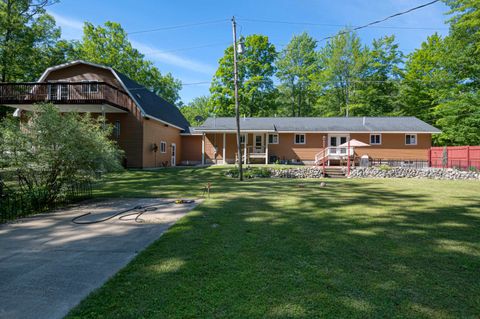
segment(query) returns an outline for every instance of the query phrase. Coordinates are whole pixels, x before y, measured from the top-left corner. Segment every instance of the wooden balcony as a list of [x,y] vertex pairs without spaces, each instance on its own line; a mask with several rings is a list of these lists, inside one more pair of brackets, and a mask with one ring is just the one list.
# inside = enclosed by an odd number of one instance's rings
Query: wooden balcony
[[46,83],[0,83],[0,104],[27,110],[31,110],[33,105],[37,103],[52,103],[61,106],[62,111],[85,112],[101,112],[102,110],[109,113],[121,113],[128,112],[130,103],[130,98],[127,93],[108,83],[102,82],[48,82]]

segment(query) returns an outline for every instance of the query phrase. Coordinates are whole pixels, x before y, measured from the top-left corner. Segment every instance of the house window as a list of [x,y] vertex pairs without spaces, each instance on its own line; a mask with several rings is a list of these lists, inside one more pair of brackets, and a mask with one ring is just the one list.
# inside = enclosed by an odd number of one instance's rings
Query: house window
[[246,140],[246,134],[241,134],[240,137],[240,144],[245,144]]
[[162,153],[166,153],[166,151],[167,145],[165,141],[161,141],[160,144],[160,152]]
[[370,144],[373,145],[380,145],[381,143],[381,134],[371,134],[370,137]]
[[85,82],[89,82],[87,83],[82,84],[82,93],[98,93],[99,89],[99,87],[98,83],[94,82],[86,81],[82,81]]
[[269,134],[268,139],[268,143],[271,144],[279,144],[279,135],[277,134]]
[[115,137],[118,139],[120,136],[120,130],[121,128],[120,129],[121,124],[120,126],[120,121],[117,120],[115,123],[114,130]]
[[417,145],[417,135],[415,134],[406,134],[405,137],[405,144],[408,145]]
[[305,134],[295,134],[294,139],[294,144],[306,144],[306,139]]

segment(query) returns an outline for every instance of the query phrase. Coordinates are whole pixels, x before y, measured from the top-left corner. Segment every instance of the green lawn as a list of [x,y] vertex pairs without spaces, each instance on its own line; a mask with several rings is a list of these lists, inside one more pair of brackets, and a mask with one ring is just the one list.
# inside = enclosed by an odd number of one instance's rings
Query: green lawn
[[107,197],[139,197],[143,196],[186,197],[200,196],[203,185],[209,181],[213,184],[212,197],[173,226],[170,230],[100,289],[95,292],[70,313],[70,318],[369,318],[480,318],[480,182],[417,180],[328,180],[325,189],[319,186],[319,180],[251,180],[241,183],[222,175],[223,168],[178,168],[151,172],[133,171],[111,176],[96,195]]

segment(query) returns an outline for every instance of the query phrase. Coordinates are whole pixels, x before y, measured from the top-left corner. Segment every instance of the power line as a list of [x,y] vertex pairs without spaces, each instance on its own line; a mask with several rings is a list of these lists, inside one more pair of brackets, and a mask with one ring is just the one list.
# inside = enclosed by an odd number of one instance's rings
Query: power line
[[321,41],[327,40],[336,37],[336,36],[346,34],[352,31],[356,31],[361,29],[366,28],[379,23],[386,21],[395,17],[401,16],[416,10],[432,5],[440,1],[441,0],[434,0],[429,2],[415,7],[398,13],[396,13],[385,18],[368,23],[367,24],[355,27],[350,31],[345,31],[333,36],[326,37],[320,40]]
[[127,33],[128,35],[137,34],[147,33],[160,31],[187,28],[204,25],[217,24],[226,22],[230,21],[227,19],[219,19],[215,20],[211,20],[198,22],[184,24],[167,26],[143,30],[129,32]]
[[[277,24],[300,25],[310,26],[327,27],[345,27],[345,25],[337,24],[314,23],[310,22],[283,21],[279,20],[252,19],[248,18],[239,18],[238,20],[246,22],[251,22],[266,23]],[[374,28],[391,29],[417,30],[445,30],[449,28],[435,27],[413,27],[391,26],[373,26]],[[356,28],[361,26],[351,26]]]
[[196,49],[212,47],[223,45],[227,45],[230,43],[224,42],[216,42],[218,43],[213,43],[202,45],[190,47],[180,48],[176,49],[164,50],[156,50],[144,51],[140,51],[143,55],[150,54],[158,54],[175,52],[192,50]]

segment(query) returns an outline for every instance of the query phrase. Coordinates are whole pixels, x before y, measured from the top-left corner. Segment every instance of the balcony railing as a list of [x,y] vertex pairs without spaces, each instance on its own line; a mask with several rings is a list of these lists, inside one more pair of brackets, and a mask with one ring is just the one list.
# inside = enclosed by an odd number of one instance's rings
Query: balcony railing
[[129,101],[129,97],[127,93],[108,83],[102,82],[48,82],[46,83],[0,83],[0,104],[31,104],[45,102],[50,102],[56,104],[108,104],[128,110]]

